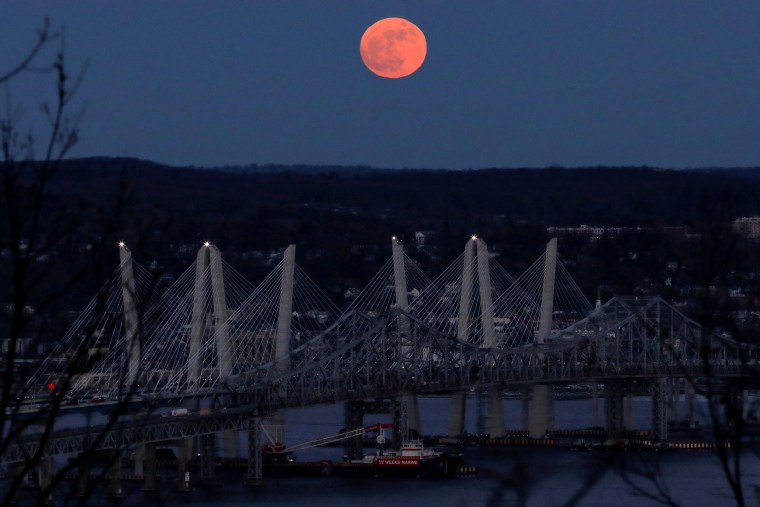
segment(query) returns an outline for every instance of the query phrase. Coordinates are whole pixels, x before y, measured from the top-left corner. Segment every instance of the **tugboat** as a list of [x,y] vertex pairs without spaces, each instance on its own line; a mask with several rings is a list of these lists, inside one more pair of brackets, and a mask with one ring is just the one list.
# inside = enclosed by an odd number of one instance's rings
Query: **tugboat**
[[[425,448],[422,441],[417,439],[404,442],[399,450],[386,450],[384,429],[394,427],[393,424],[381,423],[364,428],[343,432],[336,436],[326,437],[287,448],[278,441],[262,448],[263,467],[265,475],[278,476],[326,476],[356,478],[382,477],[405,478],[432,478],[451,477],[456,475],[461,459],[461,454],[449,454]],[[376,439],[377,449],[376,454],[366,455],[361,459],[351,460],[345,458],[341,464],[325,460],[315,462],[299,462],[294,459],[293,451],[339,441],[378,431]]]
[[[383,425],[378,428],[380,432],[377,438],[378,450],[375,455],[366,455],[360,460],[349,460],[340,465],[335,465],[333,471],[335,475],[407,478],[428,478],[449,477],[455,475],[461,461],[461,455],[457,454],[453,455],[431,449],[426,449],[421,440],[412,440],[402,443],[400,450],[384,450],[385,438],[382,426],[387,427],[389,425]],[[369,427],[366,431],[373,431],[374,427]]]

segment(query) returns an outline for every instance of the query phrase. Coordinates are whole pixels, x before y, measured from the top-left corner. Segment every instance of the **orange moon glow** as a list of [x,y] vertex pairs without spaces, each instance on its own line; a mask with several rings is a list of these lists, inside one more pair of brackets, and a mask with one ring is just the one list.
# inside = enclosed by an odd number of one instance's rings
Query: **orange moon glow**
[[362,59],[368,69],[379,76],[387,78],[398,78],[405,77],[415,72],[422,64],[425,58],[427,50],[427,44],[423,32],[414,24],[403,18],[385,18],[371,25],[362,36],[360,44],[360,51]]

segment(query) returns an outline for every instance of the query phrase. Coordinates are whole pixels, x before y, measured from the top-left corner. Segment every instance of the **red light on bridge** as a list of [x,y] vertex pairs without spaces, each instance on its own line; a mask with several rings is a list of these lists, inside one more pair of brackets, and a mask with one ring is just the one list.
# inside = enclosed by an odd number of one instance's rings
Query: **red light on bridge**
[[50,389],[51,391],[55,389],[56,388],[56,384],[51,382],[51,383],[48,384],[49,391]]

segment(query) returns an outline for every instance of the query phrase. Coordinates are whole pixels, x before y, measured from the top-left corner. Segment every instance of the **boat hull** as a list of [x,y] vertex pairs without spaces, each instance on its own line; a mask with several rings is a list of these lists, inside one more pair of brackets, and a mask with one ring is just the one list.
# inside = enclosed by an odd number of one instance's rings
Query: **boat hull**
[[394,478],[427,479],[451,477],[455,476],[461,462],[461,455],[453,455],[443,454],[438,456],[422,458],[414,461],[410,460],[386,460],[380,463],[358,461],[354,462],[332,463],[328,461],[297,463],[280,463],[264,464],[264,476],[276,477],[287,476],[315,476],[349,478]]

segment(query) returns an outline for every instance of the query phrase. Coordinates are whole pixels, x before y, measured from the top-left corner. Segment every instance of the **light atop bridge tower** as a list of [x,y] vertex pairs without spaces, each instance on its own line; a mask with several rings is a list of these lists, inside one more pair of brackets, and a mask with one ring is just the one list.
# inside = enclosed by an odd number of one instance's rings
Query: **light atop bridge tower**
[[392,236],[392,240],[395,241],[397,240],[397,237],[396,236]]
[[471,241],[472,239],[473,241],[477,239],[477,237],[474,233],[471,237]]
[[211,244],[209,241],[205,241],[203,245],[208,248],[209,246],[210,248]]
[[121,240],[118,244],[118,245],[120,248],[124,248],[126,246],[124,242],[122,241]]

